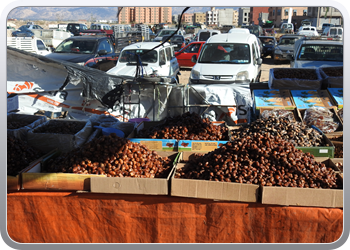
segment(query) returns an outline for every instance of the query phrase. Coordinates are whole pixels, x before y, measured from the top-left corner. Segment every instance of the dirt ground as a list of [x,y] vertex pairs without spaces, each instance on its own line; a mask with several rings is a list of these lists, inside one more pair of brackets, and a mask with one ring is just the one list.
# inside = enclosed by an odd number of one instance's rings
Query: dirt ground
[[[269,56],[263,59],[263,63],[261,68],[262,74],[261,72],[261,77],[260,81],[263,82],[264,82],[268,81],[269,77],[269,73],[271,68],[289,68],[290,66],[289,62],[283,62],[279,64],[274,64],[273,59]],[[179,78],[180,80],[180,84],[187,84],[189,80],[191,69],[182,69],[180,70],[181,74]]]

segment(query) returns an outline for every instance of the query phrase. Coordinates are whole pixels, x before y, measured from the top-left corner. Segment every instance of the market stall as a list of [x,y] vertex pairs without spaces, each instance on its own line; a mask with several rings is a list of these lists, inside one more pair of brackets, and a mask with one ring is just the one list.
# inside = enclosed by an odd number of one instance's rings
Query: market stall
[[[8,114],[7,163],[7,222],[9,236],[15,241],[23,243],[266,243],[332,243],[341,237],[343,228],[343,155],[342,151],[343,117],[342,88],[324,88],[327,84],[319,72],[297,69],[302,77],[315,73],[316,79],[289,79],[295,72],[291,69],[272,71],[268,89],[253,89],[246,84],[226,86],[219,85],[175,87],[158,83],[144,89],[139,85],[127,85],[119,79],[102,74],[105,91],[100,84],[93,85],[98,73],[90,75],[76,66],[65,65],[69,74],[63,78],[64,69],[61,64],[55,71],[58,76],[56,86],[45,94],[50,95],[75,83],[81,87],[86,103],[73,105],[83,105],[80,115],[85,116],[85,106],[95,103],[100,112],[92,112],[82,120],[65,119],[44,113],[28,116],[14,110]],[[70,113],[69,97],[53,107],[52,112],[61,111],[60,107],[67,105]],[[16,89],[21,79],[11,78],[7,88]],[[35,82],[26,92],[36,91],[46,83]],[[101,111],[114,108],[116,116]],[[49,66],[38,59],[38,68]],[[17,107],[35,106],[26,101]],[[136,120],[124,120],[126,109],[128,118],[136,117]],[[143,115],[152,114],[153,122]],[[198,112],[184,112],[198,107]],[[34,73],[26,76],[36,78]],[[309,81],[314,82],[307,88]],[[65,84],[59,85],[65,79]]]

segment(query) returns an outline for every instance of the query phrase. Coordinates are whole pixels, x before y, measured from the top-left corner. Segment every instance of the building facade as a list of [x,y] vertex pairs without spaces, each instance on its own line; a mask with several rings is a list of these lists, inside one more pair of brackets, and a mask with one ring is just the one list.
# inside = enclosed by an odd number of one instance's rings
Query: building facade
[[194,23],[205,24],[206,22],[206,13],[205,13],[198,12],[194,13]]
[[218,9],[218,24],[219,26],[226,25],[232,25],[233,23],[233,17],[234,13],[232,8],[231,10],[230,8],[228,9]]
[[259,14],[262,13],[269,13],[269,7],[250,7],[249,19],[249,24],[252,24],[259,25]]
[[309,18],[312,22],[313,26],[316,26],[317,28],[321,28],[323,23],[331,23],[337,25],[343,25],[343,20],[341,12],[337,9],[332,7],[308,7],[307,9],[307,13],[309,17]]
[[292,13],[291,22],[298,27],[302,26],[301,25],[301,21],[309,18],[308,13],[308,7],[269,7],[269,20],[274,22],[275,27],[280,27],[281,23],[287,22],[289,17],[290,8],[292,8]]
[[250,8],[246,7],[242,7],[244,8],[239,8],[238,13],[239,11],[238,20],[238,25],[241,26],[245,25],[249,25],[249,18]]
[[119,7],[118,10],[118,16],[119,14],[118,23],[120,24],[141,23],[148,24],[152,24],[170,22],[172,21],[172,8],[170,7]]
[[233,10],[233,18],[232,23],[234,26],[238,26],[238,22],[239,14],[237,10]]
[[184,13],[182,16],[181,23],[184,24],[192,24],[194,20],[194,14],[192,13]]
[[211,7],[211,10],[206,12],[206,24],[209,25],[214,26],[218,25],[218,11],[214,8],[216,7]]

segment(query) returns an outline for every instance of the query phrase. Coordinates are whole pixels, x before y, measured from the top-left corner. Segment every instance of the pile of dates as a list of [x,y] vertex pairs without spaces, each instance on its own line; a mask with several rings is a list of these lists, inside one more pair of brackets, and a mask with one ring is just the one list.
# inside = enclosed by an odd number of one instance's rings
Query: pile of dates
[[273,117],[276,118],[285,118],[289,119],[289,120],[294,122],[295,120],[294,116],[293,111],[289,110],[277,109],[273,109],[271,110],[264,110],[261,114],[261,118],[264,119],[268,119]]
[[334,152],[334,158],[343,158],[343,144],[335,144],[334,147],[335,147]]
[[315,69],[299,69],[295,68],[291,69],[275,68],[274,71],[274,77],[277,79],[298,79],[313,80],[317,80],[318,78]]
[[35,160],[39,159],[43,154],[43,153],[36,149],[30,146],[24,141],[16,138],[16,137],[9,135],[7,135],[7,174],[12,176],[16,176],[20,171],[29,166],[29,164]]
[[304,117],[303,119],[305,124],[309,126],[313,125],[320,129],[322,132],[326,133],[330,133],[334,132],[338,129],[339,125],[339,123],[334,119],[334,115],[333,114],[329,109],[322,107],[312,107],[305,110]]
[[343,77],[343,67],[327,67],[322,69],[324,73],[328,76],[333,77]]
[[279,117],[281,118],[258,119],[249,124],[242,125],[241,127],[235,130],[231,130],[231,140],[247,137],[245,136],[252,136],[256,134],[271,134],[272,136],[279,137],[287,141],[292,143],[296,147],[305,147],[326,146],[330,146],[325,141],[323,135],[316,130],[300,122],[292,122],[287,118]]
[[187,112],[181,115],[173,117],[169,117],[165,119],[164,123],[153,127],[154,128],[140,130],[138,136],[139,138],[166,139],[189,140],[229,140],[228,133],[228,128],[224,126],[217,126],[211,123],[208,118],[201,118],[198,114],[194,113]]
[[68,121],[67,122],[60,120],[50,120],[50,121],[39,127],[34,130],[33,133],[47,133],[66,134],[71,134],[73,135],[77,133],[84,128],[85,124],[84,122]]
[[18,129],[26,126],[30,124],[31,124],[31,122],[25,121],[7,121],[7,129]]
[[309,153],[304,153],[300,150],[296,149],[292,144],[268,133],[263,134],[256,133],[225,144],[219,148],[204,155],[198,154],[175,173],[175,178],[198,179],[213,181],[230,182],[252,184],[258,184],[264,186],[277,186],[307,188],[331,188],[333,189],[342,188],[342,182],[337,177],[335,171],[324,164],[316,162],[313,155]]
[[172,161],[167,157],[162,157],[157,154],[157,152],[149,150],[146,146],[138,143],[134,143],[126,139],[118,137],[116,134],[112,133],[106,137],[105,135],[95,138],[88,143],[84,144],[81,148],[71,151],[49,161],[48,164],[48,172],[61,172],[66,173],[89,174],[105,175],[108,177],[128,177],[151,178],[163,178],[167,177],[171,170],[172,166]]

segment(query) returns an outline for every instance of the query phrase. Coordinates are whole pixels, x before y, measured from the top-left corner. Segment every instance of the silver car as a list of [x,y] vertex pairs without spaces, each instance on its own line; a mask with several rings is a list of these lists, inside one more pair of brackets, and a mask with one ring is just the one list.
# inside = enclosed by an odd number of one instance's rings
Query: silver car
[[294,45],[297,40],[305,37],[306,36],[296,35],[284,35],[280,37],[279,40],[278,44],[274,47],[273,57],[274,61],[275,64],[279,63],[283,61],[289,61],[288,56],[292,55],[294,51]]

